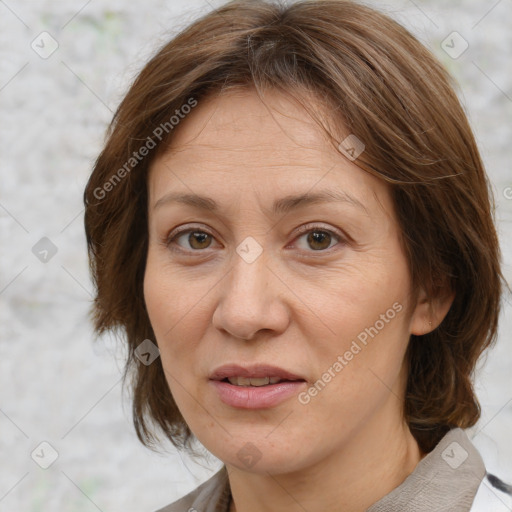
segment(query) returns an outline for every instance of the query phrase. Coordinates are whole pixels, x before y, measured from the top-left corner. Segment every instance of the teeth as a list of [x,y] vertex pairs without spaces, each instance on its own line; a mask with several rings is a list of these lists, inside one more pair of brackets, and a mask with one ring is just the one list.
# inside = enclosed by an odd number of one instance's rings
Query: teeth
[[281,381],[281,379],[276,377],[268,378],[270,377],[257,378],[235,377],[231,377],[227,379],[232,385],[243,386],[247,387],[248,386],[264,386],[269,384],[273,384],[277,383]]

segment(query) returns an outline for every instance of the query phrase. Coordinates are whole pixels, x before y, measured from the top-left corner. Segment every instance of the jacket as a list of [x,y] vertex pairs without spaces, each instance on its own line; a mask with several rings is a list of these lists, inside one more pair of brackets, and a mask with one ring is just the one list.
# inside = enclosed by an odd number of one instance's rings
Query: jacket
[[[482,458],[467,436],[464,430],[457,428],[449,431],[441,440],[436,447],[419,462],[413,472],[395,489],[368,508],[367,512],[512,512],[512,487],[504,483],[495,476],[486,472]],[[223,466],[215,475],[184,497],[161,509],[156,512],[229,512],[231,496],[226,466]]]

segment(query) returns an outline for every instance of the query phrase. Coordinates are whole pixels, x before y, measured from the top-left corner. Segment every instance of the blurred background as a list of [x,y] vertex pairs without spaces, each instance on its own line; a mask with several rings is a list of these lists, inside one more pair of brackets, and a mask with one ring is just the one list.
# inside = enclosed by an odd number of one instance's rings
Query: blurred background
[[[211,455],[197,461],[167,445],[159,455],[140,445],[132,428],[129,398],[121,389],[122,351],[109,335],[95,342],[87,315],[93,292],[89,277],[83,223],[82,193],[113,112],[139,70],[160,45],[199,16],[226,2],[210,0],[149,0],[145,2],[123,2],[119,0],[0,0],[0,337],[0,512],[58,510],[91,512],[154,511],[195,488],[220,468],[220,462]],[[506,278],[512,284],[512,72],[512,0],[470,0],[445,2],[430,0],[366,1],[403,23],[443,62],[458,83],[458,93],[473,126],[494,190]],[[469,433],[491,471],[512,483],[512,305],[507,293],[497,347],[482,360],[477,375],[477,390],[482,406],[482,420]]]

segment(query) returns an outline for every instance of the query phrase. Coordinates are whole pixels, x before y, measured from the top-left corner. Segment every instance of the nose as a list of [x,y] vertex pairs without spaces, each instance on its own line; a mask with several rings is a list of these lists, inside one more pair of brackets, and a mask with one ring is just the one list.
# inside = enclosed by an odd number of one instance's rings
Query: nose
[[288,326],[290,316],[286,299],[287,289],[275,271],[269,267],[264,251],[255,261],[248,263],[236,253],[232,269],[219,284],[220,288],[220,297],[213,315],[212,322],[214,327],[229,334],[234,337],[246,340],[251,340],[261,334],[274,336],[285,331]]

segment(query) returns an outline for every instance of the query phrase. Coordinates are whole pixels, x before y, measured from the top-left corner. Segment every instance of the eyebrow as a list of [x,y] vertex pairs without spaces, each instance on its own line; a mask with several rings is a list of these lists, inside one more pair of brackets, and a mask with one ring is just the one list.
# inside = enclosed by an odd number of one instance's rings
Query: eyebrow
[[[327,203],[338,202],[347,203],[361,209],[368,215],[368,209],[356,198],[344,191],[337,191],[325,189],[314,193],[304,193],[296,195],[289,195],[276,200],[273,204],[271,211],[274,215],[285,214],[295,209],[306,206],[327,202]],[[216,212],[220,210],[219,204],[209,197],[188,193],[180,193],[172,192],[165,195],[156,202],[153,208],[156,209],[165,205],[175,202],[212,212]]]

